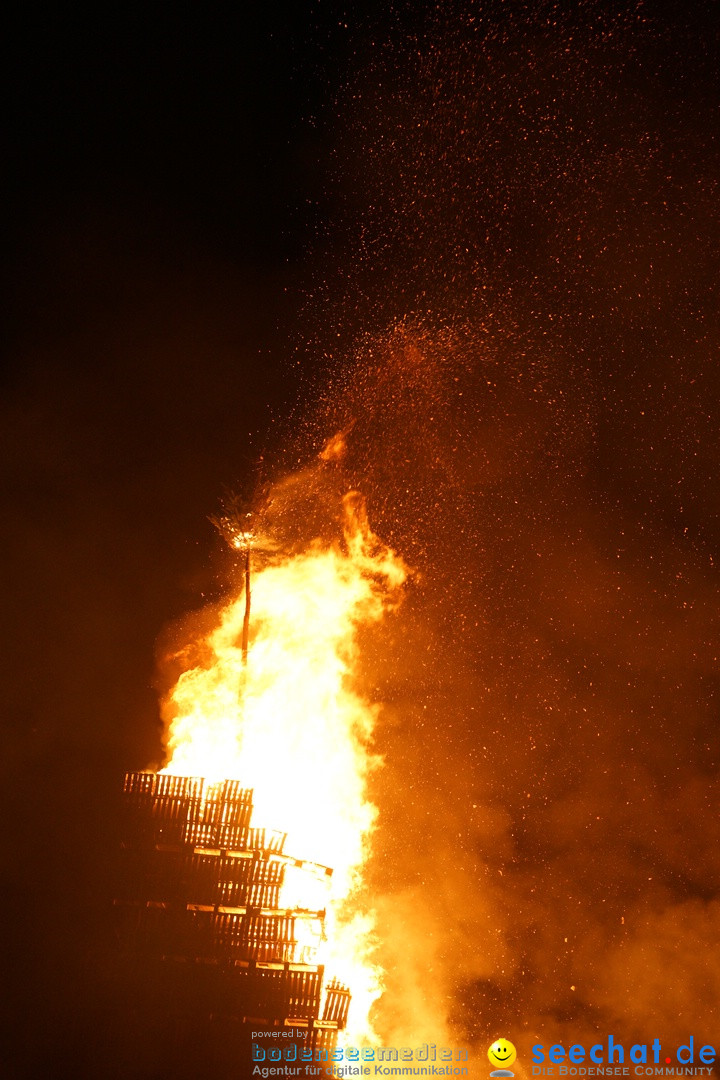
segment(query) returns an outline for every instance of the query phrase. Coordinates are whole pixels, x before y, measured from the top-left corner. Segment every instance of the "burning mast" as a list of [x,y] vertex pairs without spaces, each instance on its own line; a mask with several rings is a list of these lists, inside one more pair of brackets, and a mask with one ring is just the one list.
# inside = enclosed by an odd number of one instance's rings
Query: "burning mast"
[[[381,973],[372,959],[373,913],[357,904],[376,811],[367,796],[367,775],[379,763],[370,746],[378,707],[365,700],[352,685],[359,626],[378,621],[398,599],[407,568],[370,530],[361,496],[352,491],[342,499],[343,536],[310,542],[291,555],[270,554],[253,578],[253,620],[249,623],[249,533],[238,528],[232,543],[245,554],[245,588],[221,610],[216,627],[182,656],[192,655],[167,700],[169,762],[162,774],[129,774],[126,780],[125,890],[120,898],[128,944],[154,968],[159,993],[173,997],[175,1015],[197,1020],[201,1012],[240,1028],[253,1022],[305,1027],[319,1045],[327,1045],[347,1023],[348,1039],[371,1038],[369,1011],[382,990]],[[321,456],[326,463],[337,442],[333,439]]]

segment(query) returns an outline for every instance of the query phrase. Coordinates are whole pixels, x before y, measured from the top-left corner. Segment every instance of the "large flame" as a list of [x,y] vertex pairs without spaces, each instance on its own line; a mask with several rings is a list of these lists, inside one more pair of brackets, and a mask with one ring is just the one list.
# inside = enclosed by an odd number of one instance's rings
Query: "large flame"
[[[243,664],[242,637],[245,606],[244,589],[222,609],[217,627],[204,639],[205,663],[181,674],[167,702],[169,724],[167,772],[218,779],[235,777],[254,790],[254,823],[287,831],[287,851],[333,869],[328,911],[327,939],[321,946],[321,958],[330,973],[351,987],[353,998],[347,1037],[371,1038],[368,1014],[381,989],[381,972],[370,959],[373,942],[373,915],[352,903],[361,880],[376,812],[366,793],[369,772],[379,763],[370,743],[379,706],[363,699],[352,679],[358,656],[357,632],[361,625],[376,622],[397,600],[408,569],[370,530],[362,497],[351,491],[344,499],[344,536],[331,543],[314,541],[298,555],[275,557],[252,575],[252,610],[248,662]],[[288,876],[283,903],[296,904],[293,875]],[[241,533],[240,544],[251,542],[247,533]],[[314,906],[304,893],[302,906]]]

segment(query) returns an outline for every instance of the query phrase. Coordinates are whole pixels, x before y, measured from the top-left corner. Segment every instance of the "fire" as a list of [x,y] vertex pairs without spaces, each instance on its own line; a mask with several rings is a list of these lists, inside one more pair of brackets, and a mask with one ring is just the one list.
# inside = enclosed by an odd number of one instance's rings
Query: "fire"
[[[379,707],[365,699],[353,684],[360,626],[377,622],[399,599],[408,570],[402,560],[378,540],[369,527],[364,501],[356,491],[344,497],[344,535],[331,542],[312,541],[302,552],[290,556],[274,555],[252,574],[252,606],[247,663],[243,661],[243,626],[246,615],[245,587],[221,610],[218,623],[202,644],[204,663],[181,674],[166,703],[169,761],[164,771],[180,775],[238,779],[254,790],[254,822],[287,832],[287,850],[333,869],[329,896],[293,895],[298,883],[288,874],[282,903],[320,909],[328,905],[327,940],[321,944],[319,958],[330,974],[350,986],[353,995],[348,1038],[371,1037],[368,1015],[381,990],[381,972],[370,960],[373,943],[373,912],[356,910],[353,899],[361,882],[376,814],[367,792],[368,774],[381,763],[372,750],[372,735]],[[239,546],[252,543],[249,534],[243,531]],[[308,945],[318,945],[308,924]],[[337,455],[340,443],[332,439],[332,458]]]
[[346,429],[337,433],[327,441],[319,456],[322,461],[329,462],[335,461],[338,462],[343,460],[347,453],[347,436],[351,433],[356,421],[352,421]]

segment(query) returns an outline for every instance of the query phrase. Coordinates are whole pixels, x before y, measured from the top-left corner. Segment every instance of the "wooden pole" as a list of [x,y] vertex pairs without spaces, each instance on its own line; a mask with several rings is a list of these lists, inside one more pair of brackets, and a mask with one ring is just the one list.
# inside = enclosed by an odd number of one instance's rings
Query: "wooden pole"
[[248,658],[249,629],[251,596],[250,585],[250,547],[248,542],[245,551],[245,607],[242,636],[242,661],[244,666],[247,666]]

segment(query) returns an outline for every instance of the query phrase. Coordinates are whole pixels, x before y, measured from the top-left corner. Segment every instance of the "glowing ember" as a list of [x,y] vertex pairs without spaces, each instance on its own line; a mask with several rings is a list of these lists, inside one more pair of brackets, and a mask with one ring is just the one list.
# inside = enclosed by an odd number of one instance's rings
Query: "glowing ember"
[[[244,589],[221,611],[218,624],[203,642],[206,662],[182,674],[167,700],[169,760],[165,771],[180,775],[238,779],[254,790],[254,821],[288,832],[288,850],[333,868],[326,941],[321,945],[319,958],[331,974],[351,986],[353,995],[348,1038],[369,1037],[369,1011],[380,990],[380,972],[370,961],[373,933],[373,912],[357,912],[352,898],[360,882],[376,811],[366,795],[368,773],[379,763],[370,746],[378,707],[362,698],[351,682],[358,654],[358,627],[375,622],[397,601],[408,569],[369,529],[363,498],[354,491],[344,497],[344,536],[333,543],[313,541],[299,555],[271,557],[253,576],[248,662],[243,662]],[[290,873],[281,900],[286,906],[323,907],[327,898],[300,896]],[[322,453],[337,458],[343,440],[336,436]],[[240,548],[249,541],[241,535]]]

